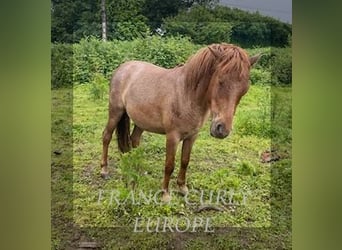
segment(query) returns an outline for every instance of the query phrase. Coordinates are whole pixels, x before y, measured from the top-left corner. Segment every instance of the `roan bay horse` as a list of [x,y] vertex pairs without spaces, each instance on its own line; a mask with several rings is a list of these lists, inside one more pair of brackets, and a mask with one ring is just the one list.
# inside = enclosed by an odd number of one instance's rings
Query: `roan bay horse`
[[[114,71],[109,92],[109,117],[108,122],[103,132],[103,148],[101,166],[101,177],[108,178],[108,147],[111,140],[113,131],[116,130],[119,150],[123,152],[129,151],[131,147],[135,147],[139,145],[141,134],[145,131],[166,135],[166,155],[164,177],[162,187],[163,192],[162,201],[166,202],[170,201],[169,185],[170,177],[173,172],[175,164],[175,156],[178,144],[182,141],[181,164],[178,176],[177,183],[182,194],[187,194],[188,190],[186,183],[186,172],[190,157],[191,149],[199,131],[211,113],[212,118],[210,133],[213,137],[222,139],[228,136],[232,128],[233,117],[237,106],[242,96],[248,91],[250,67],[257,61],[260,55],[249,57],[244,49],[234,45],[233,44],[213,44],[201,49],[189,59],[184,65],[169,69],[162,68],[146,62],[136,61],[130,61],[123,64]],[[130,135],[130,118],[134,123],[134,129]]]

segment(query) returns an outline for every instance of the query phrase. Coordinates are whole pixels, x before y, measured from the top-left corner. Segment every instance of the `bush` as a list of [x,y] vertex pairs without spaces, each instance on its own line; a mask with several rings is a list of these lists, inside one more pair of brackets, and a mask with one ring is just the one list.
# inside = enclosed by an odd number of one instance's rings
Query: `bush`
[[271,73],[268,71],[263,69],[257,68],[252,68],[250,74],[250,78],[251,84],[263,84],[261,85],[271,84],[272,82]]
[[113,33],[113,37],[118,40],[132,40],[136,38],[142,38],[146,37],[151,33],[150,30],[149,26],[147,26],[144,22],[137,20],[135,22],[129,21],[116,23],[115,26]]
[[248,13],[248,12],[223,6],[208,7],[196,5],[187,10],[180,11],[176,16],[165,18],[162,25],[167,35],[179,35],[189,36],[194,43],[203,44],[207,44],[219,42],[231,42],[239,45],[243,47],[248,47],[259,46],[263,47],[267,46],[284,47],[289,45],[288,37],[292,34],[292,26],[281,22],[270,17],[263,16],[258,13]]
[[108,80],[112,73],[113,69],[119,65],[120,63],[124,61],[124,56],[120,52],[123,50],[119,48],[117,41],[113,42],[104,42],[92,37],[87,39],[83,39],[78,43],[73,45],[74,51],[74,72],[73,74],[75,83],[87,83],[91,81],[96,73],[103,74]]
[[189,56],[200,48],[192,43],[187,38],[175,37],[164,38],[159,36],[151,36],[149,37],[136,39],[132,41],[120,41],[116,40],[108,42],[104,42],[93,37],[83,39],[78,43],[73,45],[55,44],[52,48],[52,87],[58,87],[83,83],[90,83],[97,74],[101,74],[109,81],[114,69],[118,67],[123,62],[131,60],[141,60],[150,62],[163,67],[170,68],[186,61]]
[[136,55],[136,59],[150,62],[159,66],[167,68],[171,68],[176,66],[182,63],[185,63],[188,58],[201,47],[193,44],[187,38],[177,37],[171,37],[165,38],[154,36],[144,39],[137,39]]
[[121,157],[119,166],[125,182],[127,188],[131,187],[133,190],[138,186],[140,178],[143,174],[143,170],[146,168],[144,160],[143,152],[143,148],[135,148],[129,152],[122,155]]
[[51,54],[51,86],[52,88],[56,88],[68,86],[71,86],[73,82],[72,74],[73,72],[73,50],[72,45],[64,44],[54,44],[52,45]]
[[[183,63],[203,45],[194,45],[188,38],[180,37],[173,37],[149,36],[148,37],[135,39],[131,41],[122,41],[116,40],[108,42],[104,42],[93,37],[82,39],[79,43],[71,45],[61,44],[54,44],[52,47],[52,56],[51,60],[52,66],[52,87],[55,88],[72,85],[74,83],[79,84],[92,82],[97,74],[102,74],[108,82],[111,77],[112,73],[121,63],[131,60],[138,60],[147,61],[162,67],[171,68]],[[269,53],[269,48],[250,49],[248,54],[253,55],[263,51],[265,54],[256,65],[251,72],[251,80],[253,84],[258,83],[265,84],[269,83],[270,73],[272,76],[272,83],[287,84],[291,83],[292,75],[291,48],[272,48]]]
[[92,81],[90,87],[90,95],[94,101],[97,100],[102,100],[104,97],[108,92],[109,83],[105,77],[101,74],[99,73],[95,73]]
[[183,11],[176,16],[165,19],[162,26],[165,31],[167,36],[180,36],[178,35],[189,37],[193,43],[198,44],[206,44],[219,43],[223,42],[230,43],[231,39],[232,29],[233,25],[229,21],[216,18],[210,9],[203,6],[195,6],[188,11]]
[[233,43],[239,44],[241,46],[246,47],[250,47],[254,45],[269,46],[271,45],[270,35],[271,37],[271,31],[265,22],[237,22],[234,26],[232,30],[232,39]]
[[270,68],[272,76],[274,82],[280,84],[291,84],[292,82],[292,53],[291,48],[274,48],[271,50],[270,63],[271,67]]
[[170,22],[165,22],[163,28],[165,29],[168,36],[173,36],[178,35],[189,37],[193,43],[198,44],[206,44],[219,43],[223,42],[230,43],[231,41],[232,25],[227,22],[176,22],[168,21]]
[[249,162],[245,161],[242,161],[241,163],[240,161],[237,169],[237,172],[241,175],[252,176],[256,174],[256,170],[254,166]]
[[261,52],[263,55],[258,62],[253,68],[251,72],[251,77],[252,83],[256,83],[263,78],[262,82],[267,84],[268,80],[265,83],[265,79],[270,79],[271,84],[283,84],[288,85],[292,83],[292,61],[291,48],[276,48],[272,47],[267,49],[265,48],[253,49],[249,49],[248,51],[250,55],[254,55]]

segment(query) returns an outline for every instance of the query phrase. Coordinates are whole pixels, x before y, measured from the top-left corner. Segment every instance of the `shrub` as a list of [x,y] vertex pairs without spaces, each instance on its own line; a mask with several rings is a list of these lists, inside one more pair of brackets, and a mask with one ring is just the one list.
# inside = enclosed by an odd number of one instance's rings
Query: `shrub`
[[274,82],[280,84],[291,84],[292,82],[292,54],[291,48],[272,48],[271,51],[270,63],[271,67],[270,68],[272,76]]
[[271,74],[269,71],[262,69],[256,68],[252,68],[250,74],[250,78],[251,84],[262,84],[260,85],[270,84],[272,83],[271,78]]
[[134,190],[137,186],[139,184],[140,176],[141,176],[144,169],[145,169],[145,165],[142,148],[136,148],[127,153],[123,154],[121,157],[119,166],[125,182],[127,188],[131,187]]
[[[251,72],[252,83],[257,83],[261,78],[266,79],[270,79],[271,84],[283,84],[287,85],[292,83],[292,61],[291,48],[272,48],[264,49],[266,48],[253,49],[249,49],[248,51],[250,55],[253,55],[261,52],[263,55],[258,62],[253,68]],[[268,77],[270,73],[270,78]],[[262,83],[269,82],[267,81]]]
[[254,68],[262,69],[265,70],[270,71],[271,64],[270,60],[272,47],[258,47],[251,49],[247,49],[249,55],[252,56],[259,54],[262,54],[261,58],[258,61],[253,67]]
[[118,47],[118,42],[104,42],[93,37],[86,39],[82,39],[78,44],[74,44],[74,70],[73,74],[75,83],[87,83],[91,81],[96,73],[102,73],[108,80],[114,68],[116,67],[124,60],[120,54],[120,50]]
[[199,47],[191,43],[188,38],[176,37],[172,37],[164,38],[156,36],[153,36],[146,39],[141,39],[137,40],[136,51],[135,50],[137,59],[147,61],[162,67],[169,68],[175,67],[179,64],[186,62],[189,56],[196,52]]
[[219,43],[223,42],[230,43],[231,40],[232,26],[230,23],[226,22],[176,22],[170,21],[164,23],[164,28],[168,36],[180,36],[178,35],[189,37],[193,43],[198,44],[206,44]]
[[256,170],[254,166],[249,162],[245,161],[241,161],[243,162],[240,162],[238,166],[237,171],[239,174],[248,176],[252,176],[256,174]]
[[108,42],[104,42],[96,38],[92,37],[86,39],[82,39],[79,43],[72,45],[57,44],[52,47],[52,86],[55,87],[84,83],[91,83],[97,74],[101,74],[109,81],[114,69],[118,67],[123,62],[131,60],[141,60],[150,62],[163,67],[169,68],[185,62],[188,57],[196,51],[199,47],[191,43],[188,38],[174,37],[165,38],[158,36],[151,36],[146,38],[139,38],[132,41],[120,41],[116,40]]
[[270,46],[271,44],[270,38],[271,32],[271,31],[265,22],[237,22],[234,26],[232,30],[232,37],[233,43],[239,44],[241,46],[246,47],[250,47],[254,45]]
[[229,21],[216,18],[210,9],[203,6],[195,6],[188,11],[184,11],[180,12],[177,16],[173,17],[166,18],[163,23],[163,28],[166,32],[166,36],[180,36],[178,35],[189,37],[193,43],[198,44],[204,44],[219,43],[224,42],[229,43],[231,40],[232,29],[233,25]]
[[216,42],[231,42],[244,47],[260,46],[264,47],[267,46],[284,47],[289,45],[288,36],[292,34],[291,25],[283,23],[270,17],[263,16],[258,13],[250,13],[240,10],[223,6],[218,6],[208,7],[198,5],[194,5],[189,9],[181,11],[175,16],[165,18],[162,25],[168,35],[175,35],[179,34],[189,36],[194,43],[203,44],[208,44]]
[[[92,83],[96,74],[102,74],[108,81],[111,77],[112,73],[121,63],[131,60],[138,60],[147,61],[162,67],[171,68],[183,63],[203,45],[195,45],[188,38],[182,37],[171,37],[149,36],[145,38],[138,38],[131,41],[121,41],[117,40],[105,42],[93,37],[82,39],[79,43],[71,45],[61,44],[54,44],[52,47],[51,59],[52,67],[52,87],[56,88],[64,86],[69,86],[73,84]],[[291,55],[291,49],[287,48],[273,48],[264,55],[253,69],[251,73],[251,80],[253,84],[258,83],[265,84],[269,83],[269,74],[272,74],[272,83],[289,84],[292,79],[291,73],[292,68]],[[267,48],[249,49],[251,55],[264,51]]]
[[121,40],[132,40],[136,38],[140,38],[147,37],[150,33],[150,28],[143,21],[137,20],[135,22],[129,21],[116,23],[115,26],[113,33],[113,37],[116,39]]
[[90,87],[90,96],[91,96],[93,100],[102,100],[107,93],[108,91],[108,82],[106,78],[101,74],[99,73],[95,73],[92,81]]
[[56,88],[68,86],[72,85],[73,81],[72,75],[73,71],[73,50],[72,45],[66,44],[54,44],[52,45],[51,54],[51,86],[52,88]]

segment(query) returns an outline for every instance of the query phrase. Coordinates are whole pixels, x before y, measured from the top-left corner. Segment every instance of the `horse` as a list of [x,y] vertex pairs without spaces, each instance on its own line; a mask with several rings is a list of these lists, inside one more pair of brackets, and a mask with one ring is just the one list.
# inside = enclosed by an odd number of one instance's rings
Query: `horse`
[[[170,201],[169,182],[175,166],[175,157],[178,145],[182,141],[181,162],[177,180],[179,190],[184,196],[189,192],[186,183],[186,173],[190,158],[192,147],[202,126],[211,114],[210,135],[220,139],[226,138],[232,130],[233,117],[240,100],[247,92],[249,88],[249,75],[251,67],[258,61],[260,54],[250,57],[244,49],[232,44],[223,43],[209,45],[198,50],[194,55],[190,56],[186,63],[169,69],[163,68],[147,62],[139,61],[129,61],[122,64],[114,71],[110,83],[109,96],[108,121],[102,135],[102,147],[101,174],[102,178],[108,178],[108,149],[114,130],[116,130],[119,151],[123,153],[127,152],[132,148],[139,146],[141,136],[144,131],[166,135],[166,156],[161,200],[166,203]],[[134,122],[134,128],[130,135],[130,120]]]

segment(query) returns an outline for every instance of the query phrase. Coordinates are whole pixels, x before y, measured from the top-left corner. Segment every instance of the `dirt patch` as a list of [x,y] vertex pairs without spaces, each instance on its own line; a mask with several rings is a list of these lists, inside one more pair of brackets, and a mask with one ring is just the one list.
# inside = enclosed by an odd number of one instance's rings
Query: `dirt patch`
[[274,150],[268,150],[264,151],[261,155],[261,162],[264,163],[268,163],[277,161],[281,159],[280,155]]

